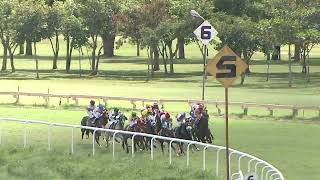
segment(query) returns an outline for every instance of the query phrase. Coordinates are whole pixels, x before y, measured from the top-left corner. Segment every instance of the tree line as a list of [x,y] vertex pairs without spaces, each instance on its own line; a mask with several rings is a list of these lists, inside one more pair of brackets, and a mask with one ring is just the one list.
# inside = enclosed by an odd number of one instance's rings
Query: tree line
[[[56,70],[60,51],[60,42],[59,37],[63,36],[66,46],[65,70],[69,72],[74,51],[81,52],[84,47],[90,51],[90,57],[91,75],[98,74],[100,57],[105,56],[110,57],[114,56],[114,47],[119,47],[128,40],[137,46],[137,56],[140,56],[140,51],[143,47],[148,50],[148,77],[152,77],[155,71],[159,71],[161,59],[165,74],[173,74],[176,59],[185,59],[185,45],[197,41],[192,33],[194,29],[202,23],[201,19],[191,18],[190,10],[196,10],[216,28],[219,33],[219,39],[213,42],[217,50],[227,44],[250,65],[251,58],[254,53],[258,51],[265,53],[269,71],[270,60],[281,60],[280,49],[282,45],[289,45],[288,81],[290,87],[292,83],[292,73],[291,69],[292,61],[300,61],[302,65],[302,73],[309,75],[310,71],[309,64],[309,54],[312,48],[320,42],[320,4],[318,0],[59,0],[1,0],[0,5],[0,36],[3,52],[2,70],[7,70],[7,61],[10,61],[11,72],[15,72],[14,55],[18,49],[20,54],[34,55],[38,73],[37,43],[44,39],[49,39],[53,55],[52,68]],[[245,76],[250,73],[250,66],[242,76],[242,83],[244,83]],[[102,44],[98,43],[101,37]],[[200,49],[204,48],[198,43]]]

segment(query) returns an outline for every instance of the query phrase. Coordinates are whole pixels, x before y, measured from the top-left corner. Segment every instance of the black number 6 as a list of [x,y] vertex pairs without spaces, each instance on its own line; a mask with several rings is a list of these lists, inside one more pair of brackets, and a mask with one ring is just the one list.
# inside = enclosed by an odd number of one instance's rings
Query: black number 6
[[[222,73],[218,73],[216,74],[216,78],[231,78],[236,77],[236,56],[222,56],[216,66],[218,70],[230,70],[230,72]],[[226,64],[225,62],[230,62]]]
[[202,26],[201,29],[201,39],[208,40],[206,39],[211,39],[211,31],[208,30],[211,30],[212,27],[210,26]]

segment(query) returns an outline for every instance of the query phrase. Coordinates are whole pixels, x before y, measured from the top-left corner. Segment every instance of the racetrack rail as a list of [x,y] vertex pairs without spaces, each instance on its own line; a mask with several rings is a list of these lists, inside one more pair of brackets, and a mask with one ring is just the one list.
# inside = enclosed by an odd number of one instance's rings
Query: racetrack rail
[[[26,128],[28,124],[37,124],[48,125],[48,151],[50,151],[52,146],[51,141],[51,129],[54,127],[61,127],[70,128],[72,132],[71,137],[71,153],[74,153],[74,129],[84,129],[93,130],[92,145],[92,155],[95,155],[95,141],[94,136],[96,132],[108,132],[113,134],[112,141],[112,146],[113,160],[115,160],[115,136],[121,134],[132,135],[132,144],[136,136],[140,136],[147,137],[151,138],[151,160],[153,160],[154,152],[153,146],[154,140],[159,139],[171,142],[170,143],[169,148],[169,164],[172,164],[172,151],[171,144],[174,142],[180,142],[188,144],[187,149],[187,166],[189,166],[190,158],[189,159],[190,149],[190,145],[194,144],[203,147],[202,151],[203,157],[203,165],[202,169],[206,171],[206,150],[211,149],[216,150],[216,170],[217,171],[213,172],[215,176],[219,176],[219,159],[221,151],[225,151],[227,149],[225,147],[193,141],[186,140],[166,137],[155,135],[133,132],[124,131],[108,129],[90,127],[77,125],[73,125],[60,123],[53,123],[44,121],[10,118],[0,118],[0,123],[10,122],[24,123],[24,129],[22,129],[23,139],[23,147],[26,148],[27,144],[27,133]],[[247,162],[247,166],[246,169],[248,173],[254,173],[262,180],[285,180],[282,174],[279,170],[269,163],[265,161],[246,153],[241,152],[230,148],[230,163],[235,162],[231,160],[231,156],[237,159],[238,166],[236,172],[231,172],[232,174],[231,180],[233,179],[238,179],[243,180],[243,175],[242,171],[245,167],[241,167],[241,161],[246,158]],[[0,124],[0,147],[2,144],[2,135],[4,130]],[[131,150],[132,159],[134,156],[134,146],[132,146],[132,152]],[[262,171],[257,171],[259,167]],[[251,168],[254,167],[254,170]]]

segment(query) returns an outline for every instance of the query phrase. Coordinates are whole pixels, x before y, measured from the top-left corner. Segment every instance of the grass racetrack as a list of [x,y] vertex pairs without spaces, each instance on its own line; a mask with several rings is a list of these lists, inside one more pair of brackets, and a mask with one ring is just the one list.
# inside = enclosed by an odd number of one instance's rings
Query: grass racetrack
[[[98,179],[103,179],[107,177],[113,179],[212,179],[214,171],[214,154],[208,153],[207,164],[208,170],[204,172],[201,170],[202,160],[202,152],[192,152],[191,157],[192,162],[190,168],[186,168],[186,156],[178,157],[174,156],[174,164],[169,167],[167,151],[163,156],[157,148],[154,162],[150,160],[150,154],[147,152],[138,152],[135,158],[131,160],[131,154],[127,155],[118,144],[116,155],[116,161],[112,162],[112,152],[110,146],[107,150],[105,147],[97,148],[97,152],[95,156],[91,157],[92,148],[91,143],[91,139],[81,141],[80,136],[80,130],[76,131],[75,154],[70,156],[70,129],[54,128],[52,132],[53,136],[53,152],[47,152],[47,126],[28,126],[28,148],[24,150],[22,147],[22,136],[21,131],[22,125],[7,123],[2,125],[6,131],[3,135],[2,145],[0,151],[1,155],[0,162],[0,175],[1,179],[18,179],[38,177],[41,179],[87,179],[91,178]],[[315,135],[320,131],[320,125],[297,123],[287,123],[276,121],[271,121],[233,120],[230,124],[231,147],[238,150],[254,155],[270,163],[280,169],[283,173],[286,179],[295,180],[300,180],[305,178],[307,173],[308,179],[318,179],[318,166],[320,159],[318,155],[318,150],[320,146]],[[63,122],[69,124],[79,124],[79,119],[83,116],[83,112],[68,110],[52,110],[37,108],[32,109],[8,108],[0,108],[0,114],[5,117],[10,117],[32,119],[47,120],[53,122]],[[216,140],[214,144],[224,145],[224,121],[219,118],[212,118],[210,124],[210,128],[214,130]],[[236,161],[232,164],[236,167]],[[221,165],[225,162],[221,160]]]

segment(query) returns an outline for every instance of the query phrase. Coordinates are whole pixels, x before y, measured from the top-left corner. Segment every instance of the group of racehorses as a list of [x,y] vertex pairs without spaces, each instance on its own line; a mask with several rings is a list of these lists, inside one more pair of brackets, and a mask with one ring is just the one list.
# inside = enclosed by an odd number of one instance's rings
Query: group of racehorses
[[[160,117],[156,116],[155,115],[154,120],[155,124],[148,120],[143,127],[138,126],[137,124],[133,126],[127,125],[125,127],[125,122],[128,118],[123,114],[121,114],[118,121],[114,124],[110,125],[108,122],[110,121],[109,116],[107,111],[99,118],[95,120],[95,123],[88,123],[89,116],[87,116],[82,118],[81,123],[82,126],[86,126],[99,128],[119,130],[143,133],[181,139],[197,141],[205,143],[213,143],[213,136],[208,126],[209,116],[206,110],[201,112],[201,118],[196,126],[194,122],[189,116],[184,124],[183,122],[179,127],[173,128],[163,128],[160,121]],[[81,129],[83,139],[85,133],[88,139],[90,133],[95,135],[94,139],[99,146],[100,144],[99,140],[101,135],[106,142],[106,146],[109,147],[109,142],[114,134],[110,132],[95,131],[88,129]],[[151,147],[151,138],[137,135],[134,139],[132,146],[134,146],[134,150],[137,151],[137,145],[140,150],[149,150]],[[114,140],[119,143],[121,142],[117,139],[122,139],[122,146],[125,151],[129,154],[129,146],[127,141],[132,138],[132,135],[124,134],[118,134]],[[161,146],[162,153],[164,150],[164,142],[170,144],[169,141],[165,141],[157,138],[157,141]],[[184,143],[178,143],[176,142],[181,154],[184,153],[183,148]],[[195,145],[192,146],[198,149]],[[176,149],[172,146],[174,150]]]

